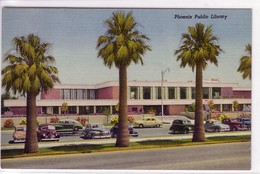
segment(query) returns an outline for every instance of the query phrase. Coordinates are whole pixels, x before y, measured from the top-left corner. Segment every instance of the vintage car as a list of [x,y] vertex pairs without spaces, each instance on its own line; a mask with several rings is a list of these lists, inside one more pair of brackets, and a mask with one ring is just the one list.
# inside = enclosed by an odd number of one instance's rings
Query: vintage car
[[55,126],[52,124],[40,124],[38,128],[37,135],[38,141],[59,141],[60,137],[60,136],[55,129]]
[[138,120],[134,121],[133,126],[136,127],[142,128],[145,127],[159,127],[163,126],[163,123],[155,118],[156,117],[145,117],[141,120]]
[[80,129],[81,130],[83,129],[83,125],[79,122],[75,120],[71,119],[63,119],[61,120],[57,123],[54,124],[56,131],[60,133],[78,133]]
[[[118,127],[118,123],[116,123],[110,130],[111,136],[112,138],[116,138],[117,137]],[[129,135],[134,137],[138,137],[138,132],[132,127],[130,126],[132,125],[128,124]]]
[[206,133],[207,132],[211,131],[215,132],[228,131],[230,131],[230,129],[229,125],[223,124],[219,121],[218,120],[210,119],[211,120],[207,120],[204,125]]
[[242,122],[242,124],[246,126],[248,130],[249,129],[250,131],[251,127],[251,118],[238,117],[237,120],[241,122]]
[[235,118],[226,118],[221,121],[223,122],[221,123],[226,124],[230,126],[230,130],[233,131],[243,130],[247,130],[248,128],[243,123],[239,121]]
[[178,133],[176,132],[187,134],[190,132],[193,132],[194,130],[194,124],[192,124],[190,120],[186,119],[177,119],[173,121],[171,127],[170,126],[170,131],[172,131],[172,133]]
[[15,130],[13,134],[13,141],[14,143],[25,142],[26,134],[26,125],[17,125],[19,126],[15,126]]
[[110,132],[106,130],[103,124],[97,123],[90,123],[92,124],[87,124],[80,137],[80,138],[84,139],[88,139],[105,138],[111,138],[111,136]]
[[[40,124],[37,131],[37,137],[38,141],[47,141],[51,140],[55,141],[59,141],[60,136],[59,135],[56,131],[54,126],[51,124]],[[15,130],[13,134],[13,142],[16,143],[21,143],[25,142],[26,138],[26,125],[19,125],[15,127]]]

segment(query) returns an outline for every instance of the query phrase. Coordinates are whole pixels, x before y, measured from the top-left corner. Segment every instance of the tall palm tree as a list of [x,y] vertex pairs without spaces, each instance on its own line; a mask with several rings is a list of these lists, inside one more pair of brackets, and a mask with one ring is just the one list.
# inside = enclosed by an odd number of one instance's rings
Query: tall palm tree
[[110,68],[114,65],[115,67],[119,69],[119,131],[116,142],[116,146],[120,147],[124,147],[129,146],[128,126],[127,115],[127,67],[133,62],[136,64],[140,62],[143,66],[143,56],[147,50],[151,50],[149,45],[144,42],[150,39],[145,35],[140,33],[136,28],[138,24],[135,21],[134,17],[132,16],[132,12],[125,13],[121,11],[113,12],[112,16],[104,22],[107,27],[107,30],[105,34],[99,37],[97,42],[98,56],[103,59],[104,65]]
[[58,71],[56,67],[49,65],[55,62],[54,57],[46,54],[48,43],[41,43],[39,37],[31,34],[26,37],[17,37],[13,39],[13,43],[15,46],[15,54],[8,54],[3,60],[8,64],[2,70],[1,72],[3,76],[2,81],[2,87],[5,87],[6,91],[12,90],[15,93],[20,93],[26,96],[27,104],[27,114],[26,118],[27,120],[26,139],[24,151],[26,153],[34,153],[38,151],[38,146],[37,135],[36,128],[37,130],[36,107],[36,98],[39,93],[42,90],[46,91],[54,86],[54,82],[59,82],[57,75]]
[[241,73],[242,73],[243,80],[244,79],[249,78],[251,81],[251,70],[252,54],[252,49],[251,44],[249,44],[245,46],[245,52],[249,53],[247,54],[249,55],[241,57],[240,61],[240,65],[238,69],[236,70]]
[[216,44],[218,38],[212,34],[212,25],[205,28],[204,24],[198,23],[194,27],[190,26],[188,28],[188,32],[182,34],[181,45],[179,49],[175,51],[175,55],[177,55],[177,61],[181,61],[180,67],[185,68],[187,64],[191,68],[193,72],[196,68],[196,92],[195,107],[196,105],[195,112],[195,125],[193,137],[192,142],[201,142],[205,141],[205,134],[203,122],[204,118],[203,117],[203,73],[209,62],[215,64],[217,67],[218,63],[217,57],[222,51],[219,45]]

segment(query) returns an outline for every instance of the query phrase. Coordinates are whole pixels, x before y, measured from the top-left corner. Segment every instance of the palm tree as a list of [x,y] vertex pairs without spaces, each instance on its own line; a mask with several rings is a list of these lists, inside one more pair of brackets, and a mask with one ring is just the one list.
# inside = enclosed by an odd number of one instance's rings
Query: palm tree
[[127,67],[133,62],[136,64],[140,62],[143,66],[143,56],[147,50],[151,50],[149,45],[145,44],[145,41],[148,41],[150,39],[145,35],[141,34],[136,28],[138,24],[135,21],[134,17],[132,16],[132,12],[125,13],[121,11],[113,12],[112,16],[104,22],[107,28],[106,34],[99,37],[97,42],[98,56],[103,59],[104,65],[110,68],[114,65],[115,67],[119,69],[119,131],[116,142],[116,146],[121,147],[125,147],[129,146],[128,126],[127,115]]
[[205,141],[205,135],[203,121],[204,120],[203,115],[203,93],[202,89],[203,85],[203,71],[207,66],[209,62],[215,64],[217,67],[218,63],[217,57],[222,51],[219,45],[216,44],[218,38],[212,34],[212,25],[205,28],[204,24],[198,23],[194,26],[196,27],[188,26],[188,33],[183,33],[182,36],[181,45],[179,49],[175,51],[175,55],[177,55],[177,61],[181,61],[180,67],[185,68],[187,65],[192,68],[192,72],[196,67],[196,95],[195,106],[196,104],[195,113],[195,125],[193,137],[192,142],[201,142]]
[[17,37],[13,39],[13,43],[15,46],[15,54],[8,54],[3,60],[8,64],[2,70],[1,72],[3,76],[2,81],[2,87],[5,87],[6,91],[12,90],[16,94],[17,92],[22,94],[26,96],[27,112],[27,120],[26,139],[24,151],[26,153],[34,153],[38,151],[38,146],[37,135],[36,128],[37,130],[36,109],[36,98],[40,91],[42,90],[46,91],[54,86],[54,82],[59,82],[57,75],[58,71],[56,67],[49,65],[55,62],[54,57],[45,55],[49,44],[47,43],[41,43],[39,37],[31,34],[26,37]]
[[249,44],[245,46],[245,52],[249,53],[247,54],[249,55],[241,57],[240,61],[240,65],[238,69],[236,70],[241,73],[242,73],[243,80],[244,79],[249,78],[251,81],[251,70],[252,54],[252,49],[251,44]]

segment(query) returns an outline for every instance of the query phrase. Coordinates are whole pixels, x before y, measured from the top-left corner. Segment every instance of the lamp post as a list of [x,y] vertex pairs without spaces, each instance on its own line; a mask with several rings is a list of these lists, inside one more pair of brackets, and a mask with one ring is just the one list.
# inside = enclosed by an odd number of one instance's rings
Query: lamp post
[[164,121],[164,108],[163,104],[164,94],[163,81],[164,83],[164,75],[165,73],[170,71],[170,68],[169,67],[167,68],[166,69],[161,71],[161,107],[162,121]]

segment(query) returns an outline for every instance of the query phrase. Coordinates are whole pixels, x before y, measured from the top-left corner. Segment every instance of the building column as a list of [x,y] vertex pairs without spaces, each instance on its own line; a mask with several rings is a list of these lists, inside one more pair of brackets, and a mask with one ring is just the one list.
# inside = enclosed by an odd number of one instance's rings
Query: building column
[[113,107],[114,106],[110,105],[110,114],[114,113],[113,112]]
[[164,87],[164,98],[162,99],[168,99],[168,87]]
[[95,115],[96,112],[96,106],[93,106],[93,111]]
[[223,110],[223,104],[220,104],[220,112],[224,111]]
[[213,91],[211,86],[209,89],[209,99],[213,99],[213,94],[212,93]]
[[59,105],[58,109],[59,107],[59,111],[58,112],[60,116],[61,114],[61,107]]
[[139,87],[140,93],[140,100],[143,100],[143,87],[141,86]]
[[176,87],[176,99],[179,100],[180,98],[180,87]]
[[76,106],[76,113],[79,114],[79,106]]

